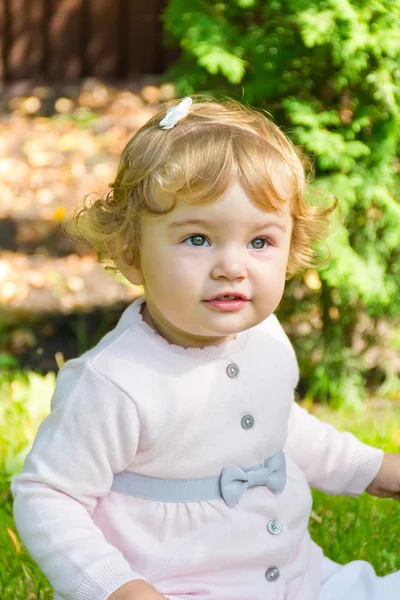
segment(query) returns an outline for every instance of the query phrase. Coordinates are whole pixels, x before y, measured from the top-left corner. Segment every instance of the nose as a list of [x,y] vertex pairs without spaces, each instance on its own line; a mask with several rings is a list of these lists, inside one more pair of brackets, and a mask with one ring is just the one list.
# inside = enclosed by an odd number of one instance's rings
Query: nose
[[241,249],[237,249],[232,246],[227,247],[222,247],[216,250],[211,274],[213,279],[226,279],[230,280],[243,279],[247,276],[246,263],[246,253]]

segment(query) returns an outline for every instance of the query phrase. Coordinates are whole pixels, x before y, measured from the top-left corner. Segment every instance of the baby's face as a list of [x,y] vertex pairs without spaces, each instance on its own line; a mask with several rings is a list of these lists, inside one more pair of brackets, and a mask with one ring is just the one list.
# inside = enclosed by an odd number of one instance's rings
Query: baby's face
[[[256,325],[268,317],[278,306],[284,290],[286,270],[289,253],[292,222],[288,204],[281,214],[268,213],[255,206],[240,186],[236,184],[220,199],[210,204],[191,204],[179,198],[172,212],[160,217],[145,217],[143,223],[141,255],[141,269],[135,278],[136,283],[141,279],[145,288],[147,310],[156,328],[169,342],[186,347],[202,347],[224,343],[234,338],[237,333]],[[210,300],[223,295],[240,295],[241,300],[225,299]],[[145,312],[145,320],[150,320]]]

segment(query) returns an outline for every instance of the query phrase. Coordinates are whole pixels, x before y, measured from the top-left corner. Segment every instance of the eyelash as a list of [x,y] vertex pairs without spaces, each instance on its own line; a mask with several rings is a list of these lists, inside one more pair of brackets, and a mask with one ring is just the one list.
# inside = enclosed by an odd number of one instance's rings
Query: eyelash
[[[188,243],[188,240],[190,240],[197,237],[203,238],[203,240],[204,240],[208,239],[206,237],[200,234],[194,234],[184,239],[183,242],[184,243],[190,247],[196,247],[200,248],[204,247],[203,245],[199,246],[193,245]],[[273,246],[272,242],[269,238],[264,236],[259,236],[261,237],[253,238],[252,242],[256,240],[261,240],[265,241],[267,246]],[[252,248],[255,250],[263,250],[267,247],[264,244],[263,248]]]

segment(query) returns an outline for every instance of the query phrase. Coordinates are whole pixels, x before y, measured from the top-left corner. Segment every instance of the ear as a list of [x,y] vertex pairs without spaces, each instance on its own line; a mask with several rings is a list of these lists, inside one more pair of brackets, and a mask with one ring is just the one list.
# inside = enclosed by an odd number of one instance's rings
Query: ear
[[114,260],[115,265],[126,279],[135,285],[143,285],[144,279],[140,268],[130,265],[128,265],[119,260]]

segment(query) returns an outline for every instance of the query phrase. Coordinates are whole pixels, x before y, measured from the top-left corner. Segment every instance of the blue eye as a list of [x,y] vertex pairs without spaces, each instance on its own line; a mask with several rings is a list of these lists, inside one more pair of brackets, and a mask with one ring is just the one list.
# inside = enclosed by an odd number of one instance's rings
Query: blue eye
[[204,236],[200,235],[197,234],[189,237],[184,240],[189,246],[196,247],[202,247],[204,246],[204,242],[208,242]]
[[265,248],[268,242],[269,246],[270,244],[270,243],[268,239],[263,237],[258,237],[260,238],[256,238],[249,243],[252,245],[252,249],[260,250]]

